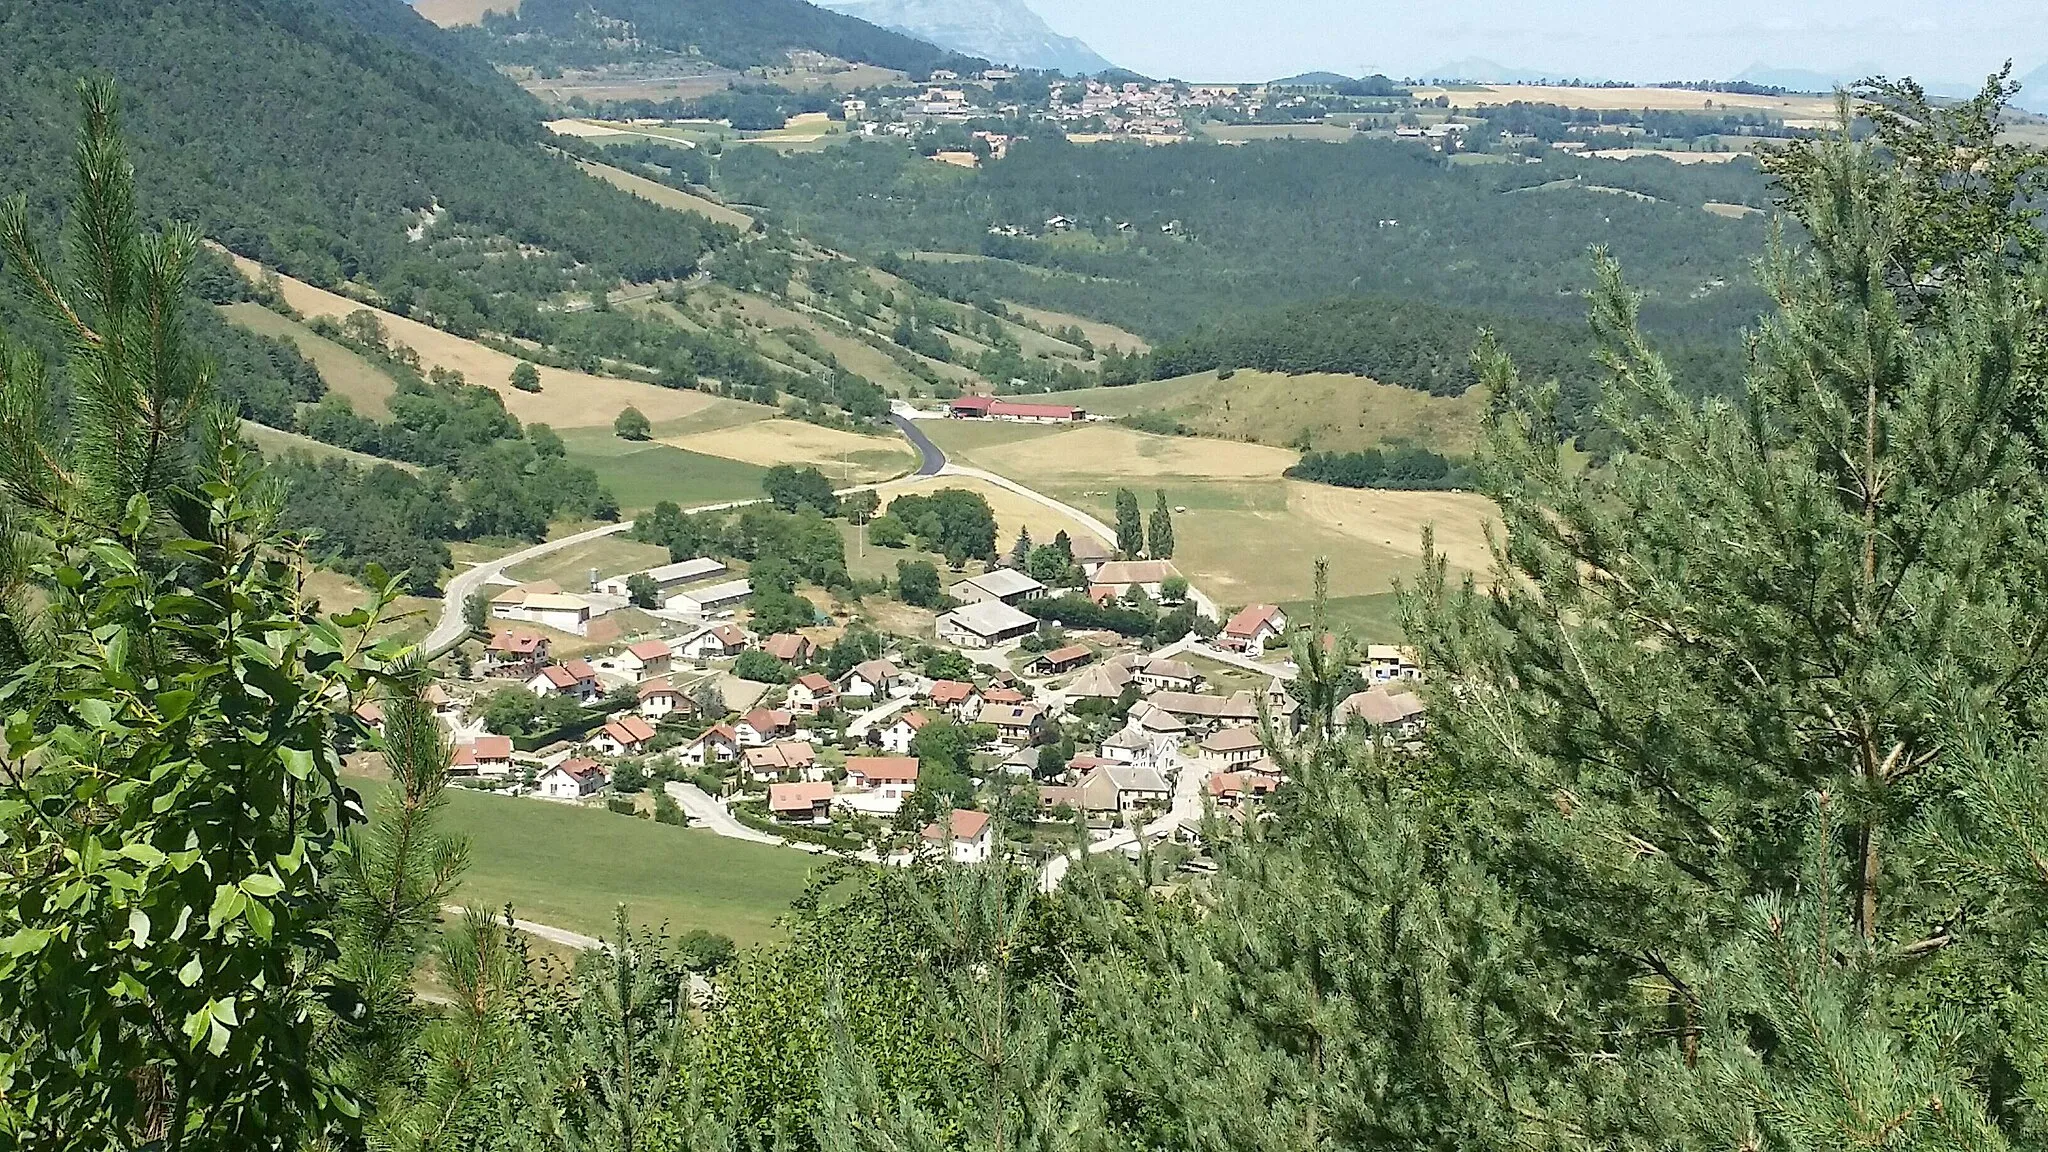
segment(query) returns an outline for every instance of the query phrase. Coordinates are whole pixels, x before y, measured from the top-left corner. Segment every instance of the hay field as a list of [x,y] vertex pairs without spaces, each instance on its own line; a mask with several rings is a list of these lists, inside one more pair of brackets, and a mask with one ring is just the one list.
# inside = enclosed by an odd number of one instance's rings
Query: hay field
[[295,433],[278,429],[249,420],[240,423],[240,435],[268,455],[278,455],[290,451],[302,451],[316,460],[341,459],[362,468],[373,468],[379,465],[388,465],[407,472],[419,473],[419,465],[386,459],[338,447]]
[[763,466],[791,464],[816,466],[836,483],[867,483],[891,478],[915,468],[918,457],[899,436],[868,436],[789,419],[768,419],[720,430],[666,438],[660,442],[678,449]]
[[1702,205],[1703,209],[1710,214],[1731,219],[1739,219],[1752,215],[1763,215],[1764,210],[1747,205],[1710,201]]
[[1834,120],[1835,105],[1832,96],[1802,95],[1770,96],[1648,87],[1598,88],[1551,85],[1473,85],[1452,89],[1423,87],[1413,90],[1418,100],[1448,94],[1454,107],[1509,104],[1514,102],[1545,103],[1590,110],[1612,110],[1711,111],[1706,106],[1710,101],[1714,110],[1763,111],[1794,119]]
[[627,442],[615,437],[608,428],[572,429],[562,433],[570,462],[590,467],[618,499],[623,513],[631,515],[665,500],[686,507],[758,498],[761,494],[760,481],[764,470],[756,465],[684,450],[657,442]]
[[1306,433],[1313,448],[1348,452],[1397,442],[1421,445],[1451,455],[1467,455],[1475,449],[1485,402],[1484,391],[1475,388],[1458,397],[1440,397],[1358,376],[1333,374],[1288,375],[1241,369],[1225,380],[1210,372],[1119,387],[1089,389],[1046,396],[1046,402],[1073,404],[1103,415],[1157,414],[1170,417],[1198,434],[1277,446],[1295,446]]
[[[462,373],[468,382],[490,387],[504,398],[507,410],[525,422],[545,422],[559,429],[596,426],[609,427],[623,407],[636,407],[653,422],[676,419],[728,402],[698,392],[666,389],[642,383],[537,365],[544,390],[530,395],[510,387],[510,371],[522,360],[405,317],[376,310],[389,340],[415,349],[424,368],[443,367]],[[276,277],[286,302],[302,316],[328,316],[338,321],[369,306],[281,274]],[[235,256],[236,267],[253,280],[264,271],[256,262]]]
[[518,11],[521,0],[413,0],[414,11],[439,27],[471,26],[480,24],[487,13],[510,14]]
[[579,593],[586,588],[589,569],[598,568],[601,578],[643,570],[669,563],[669,554],[665,547],[630,540],[622,533],[601,537],[552,552],[507,571],[509,577],[521,582],[554,581],[566,592]]
[[1092,423],[1041,438],[984,447],[972,454],[974,464],[1038,487],[1070,488],[1078,484],[1093,484],[1105,478],[1140,484],[1167,478],[1218,480],[1275,479],[1298,459],[1296,453],[1268,446],[1203,438],[1154,436],[1112,424]]
[[703,197],[694,195],[622,169],[579,159],[577,166],[587,173],[633,195],[672,210],[690,212],[743,231],[751,231],[754,225],[753,218]]
[[317,368],[329,391],[347,398],[355,412],[378,422],[390,418],[386,402],[396,389],[390,376],[362,356],[257,303],[246,301],[220,306],[220,313],[235,326],[290,343]]
[[1113,347],[1129,352],[1149,352],[1152,346],[1140,336],[1110,324],[1067,313],[1028,306],[1012,301],[1002,301],[1008,308],[1034,322],[1054,331],[1069,326],[1077,326],[1099,353]]

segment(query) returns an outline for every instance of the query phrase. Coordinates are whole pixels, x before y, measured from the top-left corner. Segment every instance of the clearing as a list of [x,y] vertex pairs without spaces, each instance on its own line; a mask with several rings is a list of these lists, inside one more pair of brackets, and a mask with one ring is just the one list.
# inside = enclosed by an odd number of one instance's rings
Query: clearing
[[706,198],[692,194],[626,170],[579,159],[577,166],[587,173],[633,195],[670,209],[693,213],[749,233],[754,227],[753,218]]
[[414,10],[421,16],[441,27],[480,25],[484,16],[491,13],[508,14],[518,12],[520,0],[412,0]]
[[1765,210],[1748,205],[1710,201],[1703,204],[1703,209],[1710,214],[1731,219],[1739,219],[1752,215],[1763,215]]
[[1038,487],[1064,488],[1116,478],[1139,480],[1165,477],[1219,479],[1275,478],[1299,459],[1295,453],[1269,446],[1203,438],[1154,436],[1106,423],[1090,423],[1048,436],[1004,444],[992,444],[972,453],[974,464]]
[[[635,926],[666,927],[675,934],[697,928],[722,933],[745,945],[775,938],[775,923],[806,884],[816,861],[800,851],[722,838],[707,831],[681,829],[603,810],[530,798],[513,798],[458,787],[449,789],[443,827],[468,838],[472,856],[455,899],[495,909],[510,903],[518,917],[593,935],[610,935],[616,905],[625,904]],[[373,812],[381,783],[354,777],[348,782],[363,793]]]
[[1319,374],[1294,375],[1239,369],[1226,380],[1211,372],[1120,387],[1095,388],[1046,396],[1047,402],[1072,404],[1106,416],[1153,414],[1170,418],[1196,434],[1277,446],[1294,446],[1306,439],[1317,450],[1348,451],[1395,443],[1415,444],[1452,456],[1468,455],[1476,448],[1485,402],[1484,390],[1475,388],[1458,397],[1441,397],[1355,375]]
[[418,465],[378,457],[330,445],[303,435],[278,429],[245,419],[239,426],[242,437],[252,442],[267,455],[280,455],[289,451],[302,451],[316,460],[341,459],[366,470],[384,464],[415,474],[421,470]]
[[[321,613],[325,616],[349,613],[370,603],[370,592],[363,583],[345,574],[322,568],[310,568],[303,575],[303,588],[309,597],[318,601]],[[386,610],[387,623],[372,633],[378,638],[396,636],[412,641],[421,640],[431,628],[442,606],[442,600],[403,595]]]
[[1057,331],[1068,326],[1077,327],[1099,353],[1114,347],[1133,353],[1149,352],[1152,346],[1140,336],[1111,324],[1072,314],[1024,305],[1011,301],[1002,301],[1005,307],[1050,331]]
[[[524,422],[545,422],[559,429],[599,426],[607,428],[622,409],[631,405],[655,422],[683,417],[728,402],[694,391],[667,389],[640,382],[536,365],[543,385],[540,393],[524,393],[510,387],[510,372],[522,361],[508,354],[278,273],[275,277],[287,305],[305,317],[326,316],[338,321],[357,311],[376,312],[389,341],[411,347],[420,357],[422,368],[444,367],[461,373],[468,382],[492,388],[504,398],[506,409]],[[266,270],[254,261],[234,255],[235,266],[254,282]]]
[[342,345],[321,336],[303,324],[279,314],[259,304],[245,301],[219,307],[222,315],[234,325],[265,336],[289,342],[317,368],[329,391],[347,398],[356,413],[378,422],[390,418],[386,402],[396,389],[392,378],[370,361]]
[[874,482],[898,476],[916,467],[917,456],[899,435],[871,436],[788,419],[767,419],[720,430],[665,438],[660,442],[685,451],[765,466],[781,464],[813,465],[827,474],[836,484]]
[[683,507],[760,498],[760,481],[765,470],[755,464],[689,451],[658,442],[631,442],[618,439],[608,428],[568,430],[562,433],[570,462],[591,467],[619,501],[623,514],[632,515],[667,499]]

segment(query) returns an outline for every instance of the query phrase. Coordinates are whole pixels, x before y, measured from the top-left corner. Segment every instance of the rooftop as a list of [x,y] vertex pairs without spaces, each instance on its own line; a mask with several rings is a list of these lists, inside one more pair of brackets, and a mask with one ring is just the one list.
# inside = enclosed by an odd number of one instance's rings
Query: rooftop
[[1001,601],[986,601],[961,606],[947,613],[942,617],[977,635],[987,637],[1025,629],[1036,629],[1038,620]]
[[991,596],[1001,598],[1044,590],[1046,585],[1018,569],[998,568],[959,582],[960,585],[970,585]]

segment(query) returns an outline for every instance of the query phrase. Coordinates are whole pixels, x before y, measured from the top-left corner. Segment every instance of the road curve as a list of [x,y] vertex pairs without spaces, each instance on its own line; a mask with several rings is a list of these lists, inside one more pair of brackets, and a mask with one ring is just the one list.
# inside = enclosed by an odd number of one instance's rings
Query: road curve
[[920,465],[913,475],[917,477],[938,476],[947,466],[947,459],[943,451],[917,426],[915,421],[900,412],[892,411],[889,420],[921,454]]

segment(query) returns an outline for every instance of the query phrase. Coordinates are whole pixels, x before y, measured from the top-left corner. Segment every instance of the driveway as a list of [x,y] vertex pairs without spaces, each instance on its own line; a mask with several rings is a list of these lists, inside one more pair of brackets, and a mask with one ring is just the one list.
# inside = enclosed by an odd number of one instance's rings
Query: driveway
[[717,800],[693,784],[670,780],[663,785],[665,792],[682,807],[692,823],[723,837],[774,846],[788,846],[782,838],[745,826],[734,817]]

